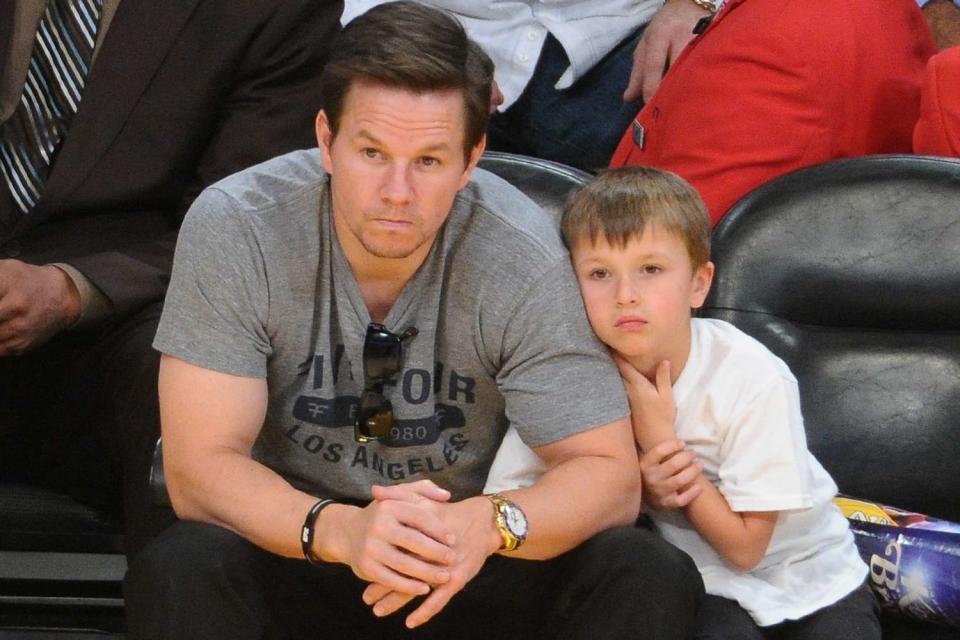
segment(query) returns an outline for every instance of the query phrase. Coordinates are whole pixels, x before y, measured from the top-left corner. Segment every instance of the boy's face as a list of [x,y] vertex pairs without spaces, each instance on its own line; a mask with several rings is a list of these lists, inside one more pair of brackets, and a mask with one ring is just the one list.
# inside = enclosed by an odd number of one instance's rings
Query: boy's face
[[572,245],[571,256],[591,325],[602,341],[628,359],[643,372],[649,374],[661,360],[670,359],[674,376],[679,374],[689,354],[691,309],[703,305],[712,280],[713,264],[707,263],[694,271],[686,248],[680,237],[653,224],[646,226],[641,237],[632,237],[623,248],[611,246],[603,236],[593,245],[588,237],[581,237]]

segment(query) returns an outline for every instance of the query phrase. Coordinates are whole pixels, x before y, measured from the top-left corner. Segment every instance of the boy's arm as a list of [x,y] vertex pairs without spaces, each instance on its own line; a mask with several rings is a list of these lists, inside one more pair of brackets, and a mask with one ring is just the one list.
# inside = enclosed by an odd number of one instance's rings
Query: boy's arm
[[779,513],[778,511],[747,512],[736,512],[732,510],[723,495],[701,472],[695,481],[696,485],[701,487],[701,493],[683,508],[684,513],[697,530],[715,551],[738,570],[744,572],[752,570],[762,559],[766,553]]
[[732,510],[723,495],[702,473],[702,466],[676,436],[673,424],[675,413],[669,362],[665,361],[658,366],[655,386],[623,358],[616,356],[616,361],[626,384],[631,405],[633,426],[637,442],[642,451],[640,465],[644,488],[644,498],[656,508],[681,508],[702,537],[728,562],[740,571],[750,571],[764,556],[778,516],[778,511],[756,512],[736,512]]
[[661,443],[642,455],[640,465],[644,486],[644,498],[656,509],[681,508],[701,536],[728,562],[740,571],[750,571],[764,557],[779,511],[745,512],[733,512],[722,493],[702,474],[702,466],[680,440],[672,439]]

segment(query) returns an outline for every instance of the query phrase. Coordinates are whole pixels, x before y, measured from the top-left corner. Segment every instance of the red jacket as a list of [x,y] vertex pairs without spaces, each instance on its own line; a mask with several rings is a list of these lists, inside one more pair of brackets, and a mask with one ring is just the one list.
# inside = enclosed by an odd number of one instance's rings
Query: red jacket
[[799,168],[842,157],[910,151],[913,128],[919,113],[920,89],[925,63],[935,51],[933,38],[915,0],[729,0],[707,30],[684,50],[667,74],[653,99],[643,108],[615,151],[611,165],[644,164],[671,170],[688,180],[703,196],[715,224],[736,200],[769,180]]
[[914,130],[913,140],[914,152],[918,154],[960,157],[960,47],[955,47],[943,51],[930,59],[922,91],[920,117]]

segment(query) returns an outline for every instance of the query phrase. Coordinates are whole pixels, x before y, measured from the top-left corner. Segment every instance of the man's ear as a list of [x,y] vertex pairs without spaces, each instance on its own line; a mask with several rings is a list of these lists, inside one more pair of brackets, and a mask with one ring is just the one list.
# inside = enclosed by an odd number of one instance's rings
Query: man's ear
[[700,308],[704,303],[710,289],[715,271],[715,267],[713,263],[709,261],[697,268],[693,276],[691,303],[691,308],[696,309]]
[[486,134],[484,134],[476,145],[471,149],[465,169],[459,184],[458,189],[463,189],[469,181],[470,176],[472,172],[476,167],[485,149],[486,141]]
[[321,162],[324,169],[328,174],[332,173],[332,162],[330,150],[333,142],[334,135],[327,117],[325,111],[321,109],[318,113],[315,122],[315,131],[319,148],[321,153]]

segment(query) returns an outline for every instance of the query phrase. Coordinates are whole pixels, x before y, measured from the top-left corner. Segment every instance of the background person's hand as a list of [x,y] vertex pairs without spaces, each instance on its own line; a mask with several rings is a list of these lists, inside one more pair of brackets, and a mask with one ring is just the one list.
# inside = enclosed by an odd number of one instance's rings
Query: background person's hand
[[950,0],[932,0],[923,7],[923,12],[930,26],[935,38],[938,50],[960,45],[960,9]]
[[701,18],[708,16],[710,12],[693,3],[692,0],[667,0],[645,29],[635,50],[633,64],[628,85],[623,97],[626,103],[642,97],[645,103],[652,98],[666,71],[683,49],[694,37],[693,29]]
[[491,94],[489,112],[491,115],[495,113],[500,105],[504,102],[505,99],[495,79],[491,81]]
[[52,265],[37,266],[13,259],[0,261],[0,357],[21,354],[44,343],[59,332],[71,326],[80,317],[80,297],[75,285],[66,272]]

